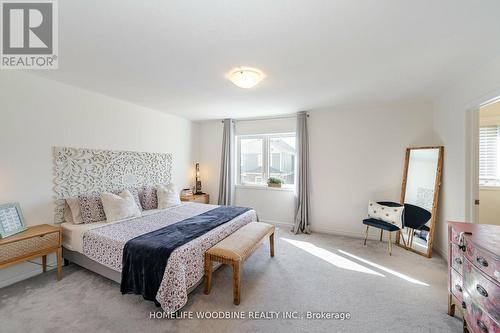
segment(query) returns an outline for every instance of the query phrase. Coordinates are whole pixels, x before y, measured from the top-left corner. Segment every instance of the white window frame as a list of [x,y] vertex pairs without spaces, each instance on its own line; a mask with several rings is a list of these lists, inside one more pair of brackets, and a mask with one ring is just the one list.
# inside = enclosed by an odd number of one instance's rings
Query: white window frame
[[[254,134],[248,135],[236,135],[236,157],[235,161],[236,165],[235,181],[236,187],[269,189],[276,190],[283,190],[287,191],[294,190],[296,185],[294,180],[294,184],[282,184],[282,188],[272,188],[267,186],[267,183],[264,182],[260,184],[250,184],[241,183],[241,139],[262,139],[262,164],[264,172],[263,179],[265,182],[270,176],[269,167],[270,169],[270,139],[278,137],[296,137],[296,132],[287,132],[285,133]],[[297,158],[295,158],[295,173],[297,169]],[[282,158],[280,155],[280,163],[282,163]],[[296,150],[295,155],[296,157]]]

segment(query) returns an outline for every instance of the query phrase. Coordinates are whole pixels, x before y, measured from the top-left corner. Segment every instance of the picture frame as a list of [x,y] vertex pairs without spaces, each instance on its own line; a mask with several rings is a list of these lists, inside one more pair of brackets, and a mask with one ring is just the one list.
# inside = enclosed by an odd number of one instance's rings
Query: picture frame
[[27,226],[24,219],[19,203],[8,203],[0,205],[0,239],[14,235],[27,229]]

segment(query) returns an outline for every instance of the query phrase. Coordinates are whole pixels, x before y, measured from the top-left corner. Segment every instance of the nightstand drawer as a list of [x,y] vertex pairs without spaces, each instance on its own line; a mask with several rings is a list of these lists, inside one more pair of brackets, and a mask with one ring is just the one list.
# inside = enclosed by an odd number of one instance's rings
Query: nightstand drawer
[[209,195],[207,194],[195,194],[193,195],[183,195],[180,197],[181,201],[188,202],[195,202],[199,203],[208,204],[209,202]]
[[202,203],[206,203],[206,198],[204,197],[193,197],[195,198],[190,198],[189,201],[194,202]]
[[55,232],[37,236],[6,244],[0,246],[0,265],[8,262],[13,261],[19,258],[26,257],[32,254],[46,250],[51,249],[58,248],[60,245],[60,232]]

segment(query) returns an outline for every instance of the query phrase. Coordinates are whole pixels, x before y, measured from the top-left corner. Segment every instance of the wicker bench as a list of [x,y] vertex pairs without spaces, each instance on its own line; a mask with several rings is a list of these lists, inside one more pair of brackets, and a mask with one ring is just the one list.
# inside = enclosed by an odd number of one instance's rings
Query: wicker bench
[[238,230],[205,252],[205,294],[209,294],[211,289],[212,265],[214,261],[233,266],[233,290],[234,304],[237,305],[240,303],[240,291],[241,279],[240,274],[241,264],[245,259],[249,257],[265,238],[269,235],[270,249],[270,256],[274,258],[274,237],[275,227],[269,224],[260,222],[251,222]]

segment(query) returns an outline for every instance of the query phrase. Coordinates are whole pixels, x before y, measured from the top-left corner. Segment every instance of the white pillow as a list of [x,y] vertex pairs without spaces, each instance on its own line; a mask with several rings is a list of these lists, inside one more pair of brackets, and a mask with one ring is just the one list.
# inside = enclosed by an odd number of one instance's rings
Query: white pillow
[[381,205],[373,201],[369,201],[368,210],[368,216],[372,218],[377,219],[393,224],[402,229],[402,221],[404,206],[398,207],[392,207]]
[[158,209],[163,209],[175,206],[181,204],[179,192],[176,189],[174,184],[171,183],[165,186],[163,185],[158,185],[157,190],[158,205]]
[[[70,222],[74,224],[82,224],[83,222],[81,214],[80,204],[78,196],[74,197],[72,197],[66,198],[66,202],[69,207],[69,208],[71,215],[71,221],[68,221],[70,217],[66,218],[67,215],[65,213],[65,218],[67,222]],[[67,208],[66,206],[65,209]]]
[[128,218],[141,216],[141,212],[133,196],[129,190],[124,190],[118,195],[107,192],[101,193],[101,198],[105,214],[106,214],[106,220],[109,222],[116,221]]

